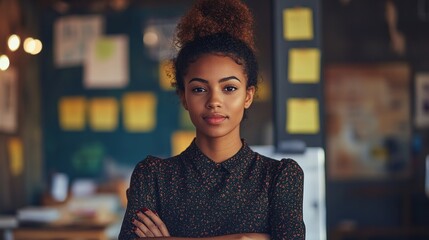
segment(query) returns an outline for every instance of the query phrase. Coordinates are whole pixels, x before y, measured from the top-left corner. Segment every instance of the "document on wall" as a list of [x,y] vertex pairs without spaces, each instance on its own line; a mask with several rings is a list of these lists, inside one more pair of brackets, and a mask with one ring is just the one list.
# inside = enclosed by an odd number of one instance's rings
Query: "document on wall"
[[88,104],[89,112],[89,124],[92,130],[97,131],[107,132],[116,130],[118,125],[118,119],[119,109],[117,100],[115,98],[107,97],[94,98],[90,100]]
[[294,8],[288,8],[283,10],[283,33],[285,40],[291,40],[289,41],[300,40],[313,40],[313,12],[311,8],[303,7],[296,7]]
[[170,75],[173,73],[171,72],[173,69],[172,62],[169,60],[162,60],[159,65],[159,81],[161,88],[162,89],[168,91],[169,91],[176,89],[172,86],[171,82],[172,78]]
[[6,71],[0,71],[0,132],[13,133],[17,130],[18,124],[17,113],[18,115],[17,82],[17,72],[12,68],[10,68]]
[[81,96],[69,96],[67,97],[63,97],[59,100],[58,107],[59,121],[61,129],[68,131],[80,131],[84,130],[86,123],[86,101],[85,97]]
[[172,134],[171,139],[171,148],[172,146],[171,155],[174,156],[179,154],[183,151],[189,146],[195,137],[195,131],[177,131]]
[[320,50],[316,48],[294,48],[289,51],[288,79],[292,83],[318,83],[320,80]]
[[129,79],[129,48],[128,37],[125,35],[116,35],[114,36],[105,36],[95,39],[88,44],[88,51],[85,59],[84,72],[84,88],[122,88],[127,86]]
[[145,92],[134,92],[130,93],[126,93],[123,97],[122,101],[123,107],[123,123],[126,130],[130,132],[147,132],[151,131],[155,128],[156,124],[157,104],[157,99],[155,93]]
[[180,118],[179,116],[180,121],[180,125],[181,129],[194,130],[195,130],[195,127],[189,115],[189,112],[183,107],[179,105],[179,110]]
[[55,65],[58,67],[68,67],[82,64],[87,50],[87,45],[88,43],[102,34],[104,26],[104,21],[102,17],[97,15],[83,16],[72,15],[60,18],[54,23],[54,55]]
[[420,73],[416,74],[415,93],[416,93],[415,100],[415,105],[416,109],[415,114],[415,123],[417,127],[421,128],[425,127],[429,127],[429,72],[427,73]]
[[22,174],[24,167],[24,158],[23,153],[24,155],[23,145],[21,139],[17,137],[13,137],[8,139],[7,144],[9,163],[11,175],[16,177],[17,176],[22,175]]
[[319,116],[319,104],[317,99],[311,98],[292,98],[287,100],[286,107],[287,118],[286,119],[286,132],[293,134],[314,134],[318,133],[320,129]]

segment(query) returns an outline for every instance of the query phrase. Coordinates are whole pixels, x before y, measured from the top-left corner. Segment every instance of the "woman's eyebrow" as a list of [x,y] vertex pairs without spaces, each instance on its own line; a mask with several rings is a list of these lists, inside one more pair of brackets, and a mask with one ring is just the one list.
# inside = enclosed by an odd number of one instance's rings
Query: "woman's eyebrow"
[[[236,80],[240,82],[242,82],[237,77],[233,76],[229,76],[229,77],[222,78],[218,81],[219,83],[231,80]],[[198,82],[205,83],[207,84],[208,82],[209,81],[201,78],[193,78],[188,82],[190,83],[194,81]]]
[[226,77],[219,80],[219,83],[231,80],[236,80],[240,82],[241,82],[240,79],[236,78],[238,77],[232,76],[228,76],[230,77]]
[[207,85],[208,81],[208,80],[203,79],[199,78],[193,78],[188,82],[190,83],[196,81],[197,82],[206,83]]

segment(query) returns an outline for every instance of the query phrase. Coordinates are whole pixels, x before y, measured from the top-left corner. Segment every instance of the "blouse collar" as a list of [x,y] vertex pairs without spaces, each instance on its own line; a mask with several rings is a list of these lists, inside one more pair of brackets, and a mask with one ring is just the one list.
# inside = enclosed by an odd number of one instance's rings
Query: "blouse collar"
[[242,141],[242,146],[238,152],[234,155],[221,163],[217,163],[205,155],[199,148],[196,143],[195,138],[188,148],[181,154],[185,159],[189,159],[196,167],[197,169],[202,170],[211,170],[216,169],[223,168],[229,172],[244,170],[250,163],[254,158],[255,154],[250,148],[243,138]]

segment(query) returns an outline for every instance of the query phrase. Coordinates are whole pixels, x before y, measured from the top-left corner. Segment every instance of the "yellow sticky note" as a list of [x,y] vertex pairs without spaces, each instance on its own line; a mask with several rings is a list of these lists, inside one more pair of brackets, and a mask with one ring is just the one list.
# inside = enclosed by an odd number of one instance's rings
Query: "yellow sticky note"
[[298,7],[294,8],[288,8],[283,10],[283,34],[285,39],[293,41],[294,40],[309,40],[313,39],[313,16],[312,9],[304,7]]
[[169,74],[172,74],[172,61],[170,60],[164,60],[160,62],[159,67],[159,77],[160,85],[163,90],[172,90],[176,89],[171,85],[172,76],[169,76]]
[[119,110],[118,107],[118,103],[116,99],[108,97],[103,98],[94,98],[89,101],[88,105],[89,115],[89,124],[91,128],[95,131],[112,131],[116,129],[118,124],[118,114]]
[[258,89],[255,97],[254,98],[255,101],[264,102],[269,101],[272,95],[271,92],[271,87],[267,81],[262,81],[258,83]]
[[21,139],[16,137],[11,137],[13,138],[8,139],[7,146],[8,150],[9,160],[10,170],[13,176],[18,176],[22,174],[24,164],[23,153],[23,145]]
[[193,124],[189,115],[189,112],[182,107],[180,109],[180,125],[182,129],[194,130],[195,128],[195,126]]
[[315,83],[319,82],[320,78],[320,50],[316,48],[305,48],[301,49],[291,49],[289,52],[289,58],[288,77],[290,82],[295,83]]
[[156,110],[157,100],[156,96],[152,93],[144,92],[136,92],[132,93],[128,93],[124,95],[122,100],[123,108],[123,116],[124,126],[127,131],[134,132],[146,132],[151,131],[155,128],[156,124]]
[[173,156],[180,154],[183,151],[188,147],[195,137],[195,132],[193,131],[177,131],[172,134],[171,141],[172,151],[171,151]]
[[86,101],[84,97],[80,96],[76,96],[74,97],[64,97],[59,100],[58,108],[59,118],[60,127],[64,130],[69,131],[76,131],[83,130],[85,126],[86,112]]
[[313,134],[318,133],[320,128],[319,119],[319,108],[317,99],[307,98],[303,99],[293,98],[287,101],[286,111],[287,115],[286,126],[286,132],[293,134]]

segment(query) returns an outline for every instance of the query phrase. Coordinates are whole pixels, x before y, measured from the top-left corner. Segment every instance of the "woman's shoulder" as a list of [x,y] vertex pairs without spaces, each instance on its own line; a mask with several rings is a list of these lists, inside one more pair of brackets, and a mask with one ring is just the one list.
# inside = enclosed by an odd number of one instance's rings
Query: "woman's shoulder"
[[268,166],[278,173],[287,172],[296,174],[303,175],[303,171],[298,162],[293,159],[289,158],[285,158],[278,160],[262,155],[258,153],[257,154],[257,159],[259,159],[262,163],[263,164]]
[[136,165],[135,170],[140,170],[144,171],[151,170],[161,170],[164,168],[174,165],[178,163],[178,156],[171,157],[167,158],[162,158],[151,155],[148,155]]

